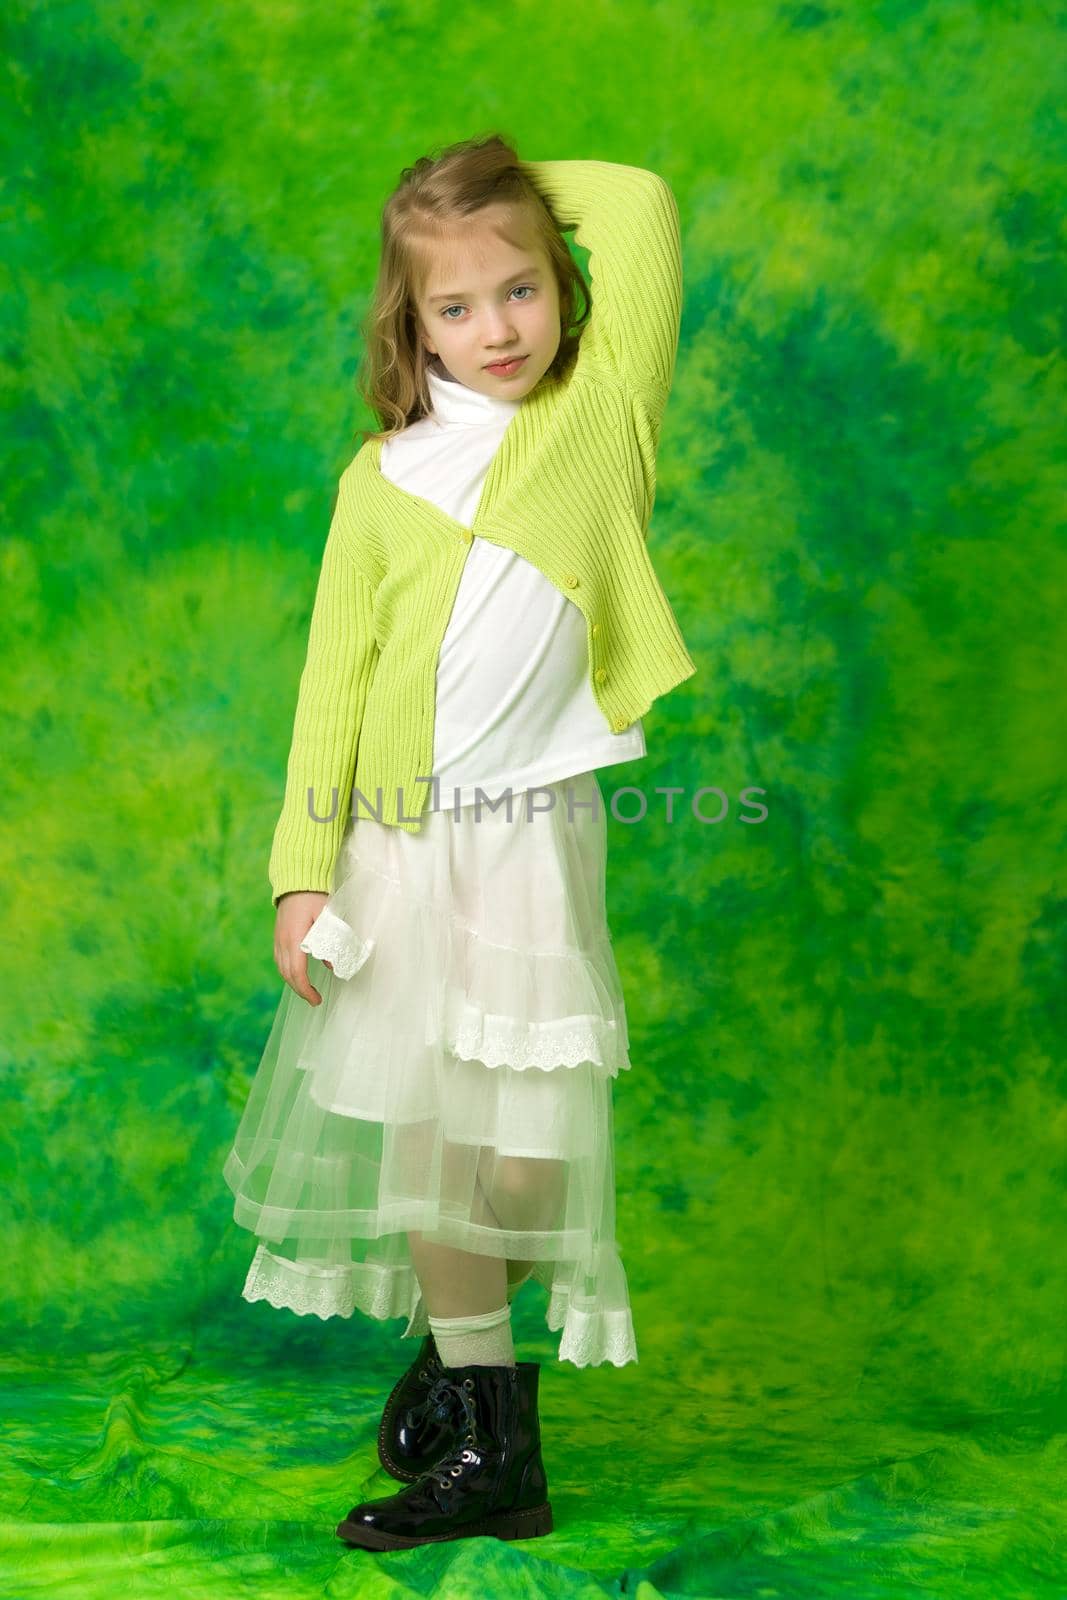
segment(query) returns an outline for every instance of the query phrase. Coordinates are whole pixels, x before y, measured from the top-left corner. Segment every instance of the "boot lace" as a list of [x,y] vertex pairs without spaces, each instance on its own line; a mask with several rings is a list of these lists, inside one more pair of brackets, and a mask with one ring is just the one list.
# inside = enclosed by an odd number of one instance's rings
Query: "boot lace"
[[462,1437],[447,1454],[440,1458],[426,1475],[446,1489],[450,1488],[454,1479],[462,1474],[464,1465],[481,1459],[476,1449],[470,1448],[477,1444],[477,1419],[473,1380],[468,1377],[459,1382],[444,1375],[433,1382],[427,1404],[451,1406],[458,1428],[465,1430]]

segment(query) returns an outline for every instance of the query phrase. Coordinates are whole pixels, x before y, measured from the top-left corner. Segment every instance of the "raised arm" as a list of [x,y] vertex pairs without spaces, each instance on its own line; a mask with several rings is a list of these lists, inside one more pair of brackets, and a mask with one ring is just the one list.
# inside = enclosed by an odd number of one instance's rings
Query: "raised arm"
[[588,339],[631,384],[664,402],[672,381],[677,351],[682,301],[682,271],[678,208],[671,188],[658,174],[642,168],[596,160],[553,160],[521,163],[563,230],[574,228],[576,242],[588,250],[593,305],[590,320],[582,334],[583,346]]
[[[348,817],[358,742],[365,704],[378,656],[373,627],[373,585],[353,557],[351,517],[344,474],[324,551],[310,626],[308,648],[299,688],[283,804],[273,841],[268,872],[275,906],[282,894],[296,889],[330,892],[332,871]],[[337,788],[337,804],[332,820],[322,823],[309,814],[308,790],[312,790],[315,814],[327,817],[333,810],[333,789]]]

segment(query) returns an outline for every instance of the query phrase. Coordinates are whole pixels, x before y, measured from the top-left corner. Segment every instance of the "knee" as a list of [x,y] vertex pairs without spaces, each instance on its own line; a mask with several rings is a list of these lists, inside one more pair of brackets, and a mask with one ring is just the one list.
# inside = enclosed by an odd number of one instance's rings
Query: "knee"
[[564,1163],[559,1161],[509,1156],[501,1156],[496,1160],[491,1193],[499,1200],[529,1206],[553,1206],[561,1190]]

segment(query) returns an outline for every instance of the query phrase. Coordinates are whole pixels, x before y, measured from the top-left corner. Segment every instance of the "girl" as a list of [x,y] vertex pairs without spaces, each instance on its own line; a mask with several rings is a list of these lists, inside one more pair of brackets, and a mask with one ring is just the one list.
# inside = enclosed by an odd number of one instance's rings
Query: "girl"
[[[347,1543],[380,1550],[486,1533],[512,1540],[552,1529],[538,1423],[538,1362],[516,1361],[509,1311],[516,1292],[531,1277],[547,1291],[546,1326],[561,1333],[558,1358],[579,1366],[637,1361],[627,1284],[615,1237],[612,1080],[630,1066],[624,1002],[605,912],[606,819],[595,769],[645,755],[642,714],[696,670],[646,551],[661,417],[673,376],[682,296],[677,207],[668,184],[650,171],[598,161],[524,162],[499,136],[457,144],[406,169],[383,211],[380,273],[368,322],[364,394],[380,423],[342,473],[318,583],[270,874],[276,913],[275,960],[287,985],[224,1170],[238,1221],[260,1239],[242,1295],[303,1314],[408,1318],[402,1337],[423,1337],[383,1408],[379,1460],[406,1488],[352,1508],[336,1530]],[[589,254],[592,301],[562,233],[570,227]]]

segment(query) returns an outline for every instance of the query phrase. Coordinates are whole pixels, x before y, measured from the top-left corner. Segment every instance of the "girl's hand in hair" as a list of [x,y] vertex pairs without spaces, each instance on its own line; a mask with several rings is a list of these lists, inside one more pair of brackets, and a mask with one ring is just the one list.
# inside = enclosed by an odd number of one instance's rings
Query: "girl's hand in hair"
[[[274,941],[274,958],[278,969],[285,982],[300,996],[313,1005],[321,1004],[321,995],[311,984],[307,975],[307,954],[299,948],[301,943],[328,898],[328,894],[317,891],[295,891],[284,894],[280,899],[277,908]],[[328,960],[325,964],[332,971],[332,965]]]

